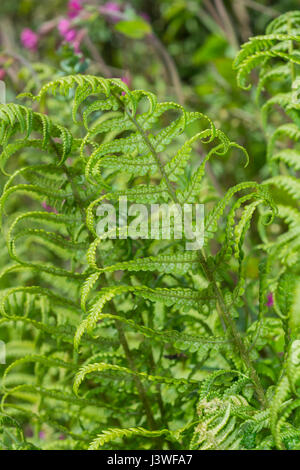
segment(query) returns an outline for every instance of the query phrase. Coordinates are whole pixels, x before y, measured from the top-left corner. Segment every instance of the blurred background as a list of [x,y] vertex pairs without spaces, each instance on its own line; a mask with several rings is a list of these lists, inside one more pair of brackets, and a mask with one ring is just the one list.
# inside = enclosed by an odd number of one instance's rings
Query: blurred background
[[300,0],[257,1],[253,0],[141,0],[124,1],[78,0],[53,0],[46,2],[35,0],[1,0],[0,11],[0,79],[5,80],[7,88],[7,101],[14,101],[17,94],[23,91],[36,92],[42,84],[59,75],[81,72],[121,78],[132,88],[143,88],[155,92],[161,100],[173,99],[190,109],[204,112],[232,139],[246,147],[253,159],[247,170],[234,159],[224,167],[223,162],[214,161],[214,174],[221,193],[223,185],[228,186],[246,178],[264,178],[265,143],[259,112],[248,92],[241,91],[236,84],[235,72],[232,68],[232,61],[241,45],[251,36],[263,33],[267,24],[279,14],[300,8]]

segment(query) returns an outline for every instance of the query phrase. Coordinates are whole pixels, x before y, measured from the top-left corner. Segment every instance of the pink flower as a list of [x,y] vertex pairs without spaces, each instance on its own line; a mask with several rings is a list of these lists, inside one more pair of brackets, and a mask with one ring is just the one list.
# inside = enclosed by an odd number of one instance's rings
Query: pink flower
[[47,212],[52,213],[58,214],[56,213],[58,213],[56,209],[49,205],[44,201],[42,202],[42,206]]
[[58,439],[61,440],[65,440],[66,438],[67,437],[63,434],[60,434]]
[[76,54],[81,54],[80,47],[80,45],[86,34],[86,33],[85,29],[80,29],[76,35],[76,37],[73,43],[74,50]]
[[81,0],[70,0],[68,4],[68,14],[69,18],[73,19],[79,15],[82,8]]
[[46,433],[44,431],[40,431],[39,434],[39,438],[43,440],[44,439],[46,438]]
[[4,79],[6,75],[6,71],[2,68],[0,68],[0,80],[3,80]]
[[71,28],[71,24],[70,20],[66,19],[61,19],[58,24],[58,28],[59,32],[66,42],[72,43],[74,47],[74,49],[76,53],[80,53],[80,49],[79,48],[81,39],[82,39],[80,32],[77,35],[77,31],[73,28]]
[[73,43],[74,51],[77,54],[81,54],[80,45],[80,41],[76,39]]
[[123,76],[122,78],[121,76],[121,80],[129,87],[130,86],[130,82],[131,82],[129,77],[127,76]]
[[113,23],[115,23],[122,19],[122,10],[119,4],[115,2],[111,1],[108,1],[99,8],[99,13],[104,15],[108,17],[109,21]]
[[115,2],[111,1],[107,1],[103,6],[108,12],[120,12],[121,10],[120,6]]
[[23,46],[27,49],[34,51],[37,49],[38,41],[38,35],[30,29],[28,28],[27,28],[23,30],[21,34],[21,41]]
[[58,26],[59,34],[60,32],[61,36],[65,36],[65,35],[69,30],[71,26],[71,24],[69,20],[67,19],[63,19],[59,21]]
[[64,38],[66,41],[71,43],[74,42],[74,41],[76,37],[76,31],[75,29],[71,29],[69,30],[65,33]]
[[[130,78],[127,76],[123,76],[122,78],[121,76],[121,81],[125,83],[128,87],[130,86],[131,82]],[[127,94],[123,91],[122,94],[123,95]]]
[[273,307],[274,303],[273,294],[271,293],[269,293],[267,297],[267,301],[266,306],[271,307]]

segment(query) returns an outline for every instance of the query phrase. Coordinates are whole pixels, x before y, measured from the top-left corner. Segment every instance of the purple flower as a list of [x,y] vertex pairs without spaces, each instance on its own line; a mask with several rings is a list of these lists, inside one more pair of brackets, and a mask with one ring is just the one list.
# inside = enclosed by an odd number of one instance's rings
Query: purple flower
[[63,434],[60,434],[58,439],[61,440],[65,440],[66,438],[67,437]]
[[21,41],[23,46],[27,49],[34,51],[37,49],[38,39],[38,35],[30,29],[28,28],[27,28],[23,30],[21,34]]
[[43,439],[42,440],[46,438],[46,433],[44,431],[40,431],[39,434],[39,439]]
[[0,68],[0,80],[3,80],[5,78],[6,72],[3,68]]
[[58,213],[56,209],[49,205],[44,201],[42,202],[42,206],[47,212],[51,213],[52,212],[56,214]]
[[267,301],[266,306],[271,307],[273,307],[274,303],[273,294],[271,293],[269,293],[267,297]]
[[68,4],[68,17],[72,19],[76,17],[80,14],[80,12],[82,9],[82,4],[81,0],[70,0]]

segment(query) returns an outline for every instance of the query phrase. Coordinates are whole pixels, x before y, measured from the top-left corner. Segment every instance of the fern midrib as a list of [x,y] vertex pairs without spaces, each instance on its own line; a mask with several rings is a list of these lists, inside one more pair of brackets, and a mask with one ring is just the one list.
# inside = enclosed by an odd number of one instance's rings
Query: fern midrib
[[[253,365],[250,357],[239,332],[227,309],[221,290],[220,290],[214,277],[208,266],[204,250],[200,250],[199,253],[199,259],[207,278],[212,285],[220,308],[219,314],[221,321],[228,329],[232,337],[233,341],[243,360],[246,366],[249,370],[250,375],[255,387],[256,392],[258,399],[264,409],[267,405],[263,389],[258,375]],[[127,115],[136,127],[138,131],[142,136],[151,153],[157,162],[161,175],[167,186],[169,194],[174,203],[179,204],[179,202],[174,189],[168,178],[158,154],[153,147],[146,134],[139,124],[131,114],[121,100],[116,96]]]
[[131,114],[120,98],[115,93],[111,93],[116,97],[122,108],[131,121],[135,126],[142,137],[145,143],[149,149],[157,164],[161,174],[168,188],[168,192],[172,199],[177,205],[179,202],[175,191],[166,173],[163,165],[158,154],[151,143],[147,135],[143,129],[137,121]]
[[254,384],[256,391],[257,396],[263,408],[266,408],[267,404],[265,397],[264,390],[262,386],[258,375],[252,363],[251,359],[240,334],[226,306],[222,293],[213,276],[213,274],[208,267],[205,257],[205,253],[201,252],[199,254],[202,266],[209,281],[212,283],[214,291],[218,300],[220,308],[219,314],[223,320],[228,329],[231,334],[236,347],[240,353],[243,360],[249,370],[250,376]]
[[[137,374],[133,374],[133,379],[135,383],[146,413],[148,424],[151,430],[159,429],[155,421],[147,395],[144,387],[139,376]],[[123,326],[121,322],[115,319],[115,325],[118,332],[119,339],[126,356],[126,358],[132,370],[137,372],[129,347],[124,331]],[[71,186],[74,197],[78,206],[80,210],[82,221],[86,225],[86,216],[84,208],[78,192],[77,187],[73,180],[67,167],[63,165],[65,171],[69,182]],[[117,316],[117,312],[113,300],[110,305],[113,314]],[[59,159],[59,153],[54,141],[53,141],[51,137],[51,142],[54,149]],[[105,273],[104,281],[104,285],[107,286],[109,285],[107,281],[107,274]],[[90,242],[93,242],[92,235],[88,230],[89,238]]]

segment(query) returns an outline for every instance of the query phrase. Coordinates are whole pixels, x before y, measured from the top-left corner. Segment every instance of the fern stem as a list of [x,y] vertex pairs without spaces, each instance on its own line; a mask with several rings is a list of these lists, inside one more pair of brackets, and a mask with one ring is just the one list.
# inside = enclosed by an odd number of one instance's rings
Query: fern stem
[[203,267],[206,276],[209,281],[212,285],[220,308],[218,311],[221,318],[225,324],[229,331],[232,337],[234,343],[242,359],[246,366],[249,370],[250,376],[254,384],[257,396],[257,397],[263,408],[267,407],[264,391],[257,373],[252,363],[252,361],[246,348],[239,332],[234,321],[231,316],[228,310],[224,301],[222,293],[219,287],[216,282],[212,273],[209,268],[203,250],[199,254],[201,264]]
[[[213,275],[210,271],[207,264],[204,252],[199,252],[200,260],[208,280],[212,285],[217,298],[218,303],[220,307],[220,315],[221,323],[225,324],[231,335],[234,343],[250,373],[251,378],[254,384],[258,398],[263,408],[267,406],[263,388],[246,348],[233,320],[232,319],[230,314],[227,310],[222,294],[215,280]],[[160,170],[161,174],[167,185],[169,194],[175,203],[178,203],[176,193],[164,170],[163,166],[158,154],[153,147],[147,136],[134,118],[130,114],[126,109],[127,114],[143,137],[144,141],[156,160]]]
[[[168,421],[167,420],[165,416],[165,409],[162,397],[161,390],[161,384],[156,384],[155,386],[157,393],[157,399],[158,405],[160,412],[161,418],[161,422],[164,428],[169,429]],[[153,354],[152,346],[150,346],[149,356],[150,364],[150,370],[151,368],[153,374],[155,374],[156,369],[156,365]],[[151,328],[153,327],[152,323],[150,324]]]
[[[153,416],[148,398],[144,387],[138,375],[133,375],[133,379],[136,385],[140,398],[145,410],[147,419],[148,425],[151,430],[157,429],[157,427]],[[133,371],[137,372],[129,347],[123,328],[122,324],[117,320],[115,320],[116,329],[117,329],[121,345],[125,353],[125,355],[130,367]],[[71,186],[74,197],[78,206],[80,210],[82,219],[84,224],[86,219],[85,212],[82,202],[78,193],[77,188],[67,167],[64,165],[63,167],[66,174],[69,182]],[[59,157],[59,153],[55,142],[51,139],[52,145],[58,157]],[[113,310],[112,314],[117,314],[117,313],[113,304],[112,308]],[[91,233],[89,236],[91,241]],[[106,276],[105,279],[106,282]]]
[[[154,418],[146,391],[138,374],[134,374],[133,378],[146,414],[148,426],[152,430],[158,429],[157,425]],[[123,325],[119,320],[115,320],[115,324],[122,347],[129,365],[132,371],[138,372],[135,365],[129,346],[128,342],[125,335]],[[117,311],[113,301],[111,303],[111,310],[114,315],[117,315]],[[108,285],[107,279],[105,274],[104,283]]]
[[162,176],[167,186],[168,190],[169,193],[174,202],[178,204],[179,202],[175,191],[164,169],[163,163],[161,161],[158,154],[155,150],[150,141],[148,137],[144,131],[135,119],[135,118],[131,116],[129,112],[126,109],[126,112],[138,130],[141,134],[145,143],[148,147],[151,153],[155,159],[156,161]]
[[[140,379],[137,375],[133,375],[133,379],[135,383],[146,413],[147,421],[150,429],[153,430],[157,429],[157,427],[154,419],[146,392],[144,387]],[[120,341],[124,351],[131,370],[137,372],[129,347],[122,325],[119,320],[115,320],[115,324],[117,329]]]
[[117,94],[113,93],[113,94],[123,108],[126,114],[134,125],[142,137],[150,152],[156,161],[159,168],[161,174],[167,186],[169,194],[175,203],[179,203],[174,189],[164,169],[163,163],[161,161],[159,155],[154,148],[149,139],[147,135],[143,129],[132,115],[124,105]]
[[[241,356],[242,359],[249,371],[250,375],[255,387],[257,396],[263,408],[267,406],[263,388],[244,343],[230,314],[227,310],[223,296],[215,280],[213,275],[209,269],[206,260],[204,252],[199,251],[200,260],[208,280],[212,284],[220,309],[220,317],[221,323],[225,324],[231,335],[234,343]],[[126,110],[126,113],[142,136],[151,153],[157,162],[160,172],[166,183],[170,197],[172,198],[175,203],[179,203],[175,191],[164,170],[164,168],[159,156],[153,147],[147,136],[133,116]]]
[[[292,81],[292,86],[295,79],[295,67],[293,62],[291,61],[290,60],[291,77]],[[292,39],[289,44],[289,54],[293,54],[294,45]],[[288,30],[289,34],[292,34],[291,29],[291,22],[289,18],[288,23]]]
[[[158,428],[153,415],[148,397],[145,389],[138,374],[134,374],[133,378],[146,414],[148,426],[149,426],[150,430],[154,430],[158,429]],[[135,372],[138,372],[133,359],[129,346],[128,342],[125,335],[123,325],[119,320],[115,320],[115,325],[118,332],[119,339],[122,347],[124,351],[127,361],[131,370]],[[113,301],[111,303],[111,308],[112,314],[117,315],[117,311]],[[107,279],[105,274],[104,280],[104,284],[108,285]]]

